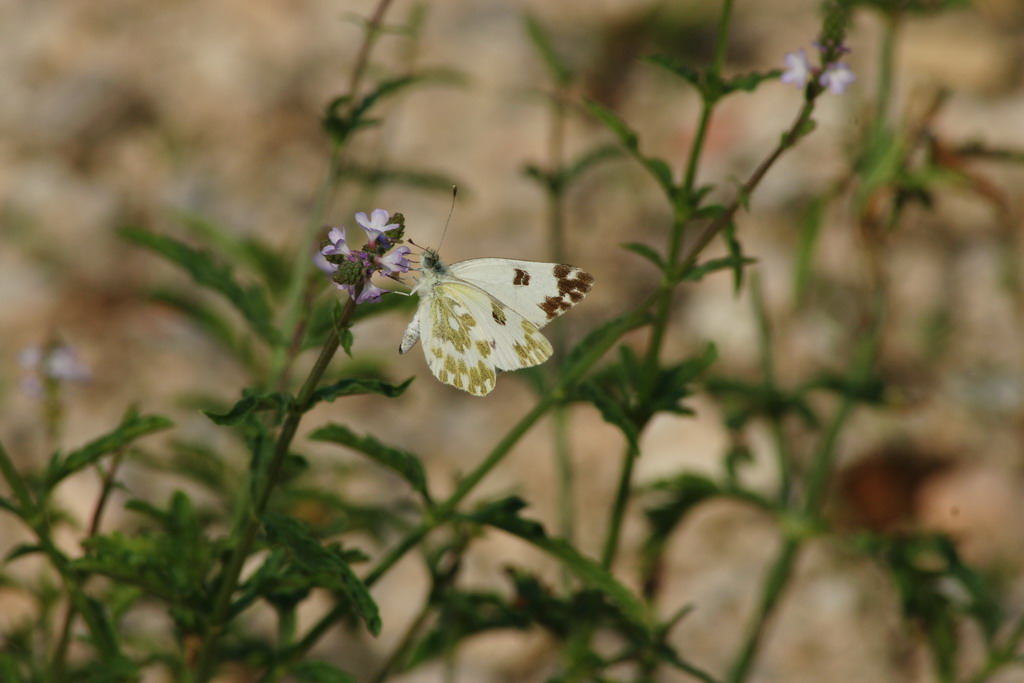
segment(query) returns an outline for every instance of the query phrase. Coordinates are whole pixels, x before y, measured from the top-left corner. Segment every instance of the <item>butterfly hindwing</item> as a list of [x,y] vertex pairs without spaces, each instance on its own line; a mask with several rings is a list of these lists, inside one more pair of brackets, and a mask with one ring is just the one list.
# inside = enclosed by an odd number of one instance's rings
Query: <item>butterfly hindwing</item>
[[442,281],[435,285],[422,311],[419,327],[420,340],[430,369],[440,381],[479,396],[489,393],[494,387],[498,372],[525,368],[544,362],[553,353],[550,344],[534,324],[472,284],[455,281]]

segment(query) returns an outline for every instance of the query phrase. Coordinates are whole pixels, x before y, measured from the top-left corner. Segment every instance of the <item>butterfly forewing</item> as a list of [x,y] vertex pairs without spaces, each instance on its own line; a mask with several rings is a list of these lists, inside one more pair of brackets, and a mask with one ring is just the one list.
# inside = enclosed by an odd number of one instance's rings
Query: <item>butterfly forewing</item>
[[537,326],[542,327],[583,299],[592,287],[595,278],[587,272],[572,265],[497,258],[482,258],[463,261],[448,267],[449,273],[484,290]]

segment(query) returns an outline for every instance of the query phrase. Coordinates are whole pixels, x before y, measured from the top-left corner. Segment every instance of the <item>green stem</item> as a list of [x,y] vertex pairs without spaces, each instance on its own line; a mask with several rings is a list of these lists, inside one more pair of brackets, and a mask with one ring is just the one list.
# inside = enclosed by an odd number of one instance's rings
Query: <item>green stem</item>
[[[733,668],[726,680],[730,683],[739,683],[746,679],[755,660],[763,637],[765,627],[790,579],[804,538],[801,531],[793,531],[785,539],[783,548],[770,570],[765,583],[762,599]],[[819,442],[805,486],[805,499],[801,511],[804,520],[817,520],[827,490],[831,471],[838,452],[838,439],[860,397],[849,391],[843,397]],[[876,313],[868,333],[859,346],[848,377],[851,387],[861,387],[869,376],[874,365],[883,318],[880,300],[876,305]]]
[[636,459],[639,454],[634,448],[628,447],[625,453],[619,479],[619,483],[609,523],[609,528],[602,556],[602,567],[610,569],[617,551],[622,526],[632,487],[632,476]]
[[[331,202],[342,158],[342,146],[337,143],[332,143],[325,180],[321,186],[311,219],[300,241],[291,270],[292,276],[286,296],[285,310],[281,327],[287,334],[292,343],[286,346],[278,345],[273,349],[267,387],[281,387],[289,368],[300,347],[295,341],[301,333],[304,310],[304,299],[313,266],[309,249],[316,243],[316,235],[320,231]],[[366,24],[362,43],[349,78],[348,93],[353,104],[358,102],[358,92],[368,66],[370,52],[380,34],[384,16],[393,0],[381,0]]]
[[[115,475],[124,455],[124,449],[120,449],[113,454],[110,466],[105,473],[97,464],[101,477],[101,491],[92,515],[86,538],[92,538],[98,533],[103,513],[114,485]],[[58,641],[51,659],[51,668],[53,680],[64,680],[64,675],[67,649],[70,642],[71,627],[78,612],[74,603],[69,601],[66,609]]]
[[[758,343],[762,376],[765,389],[777,395],[779,394],[772,351],[773,347],[772,333],[766,310],[760,278],[755,272],[751,280],[752,301],[758,330]],[[778,499],[784,506],[789,499],[792,475],[791,458],[786,443],[783,423],[784,413],[774,410],[769,419],[780,478]]]
[[765,625],[776,607],[789,580],[798,555],[800,541],[794,538],[787,538],[766,579],[760,604],[753,620],[750,625],[743,645],[732,669],[725,680],[731,683],[739,683],[745,680],[756,657],[763,638]]
[[280,477],[292,441],[311,398],[339,345],[339,330],[349,327],[356,306],[354,298],[350,298],[337,325],[329,335],[313,368],[287,413],[265,471],[252,473],[257,479],[256,490],[248,510],[239,520],[240,528],[235,528],[231,537],[238,539],[227,564],[221,576],[205,638],[196,665],[196,681],[206,681],[212,676],[216,663],[216,652],[230,616],[231,600],[236,589],[243,566],[251,552],[262,523],[262,516],[274,488]]

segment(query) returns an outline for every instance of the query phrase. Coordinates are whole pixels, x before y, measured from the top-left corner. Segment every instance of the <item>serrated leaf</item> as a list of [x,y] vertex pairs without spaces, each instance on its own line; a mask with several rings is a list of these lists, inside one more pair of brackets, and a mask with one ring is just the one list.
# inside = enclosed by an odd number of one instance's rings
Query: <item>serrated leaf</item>
[[634,242],[620,244],[621,247],[637,254],[648,260],[660,269],[664,269],[664,261],[660,254],[652,247],[645,244]]
[[599,386],[591,382],[584,382],[577,389],[578,395],[595,406],[601,414],[604,421],[620,430],[634,453],[639,453],[639,428],[628,414],[628,410],[617,401],[610,393],[606,392]]
[[709,498],[721,494],[720,487],[708,478],[698,475],[686,473],[673,478],[660,481],[650,486],[651,490],[667,494],[668,499],[659,505],[648,508],[645,513],[652,528],[652,536],[662,539],[666,538],[671,532],[694,507]]
[[364,622],[371,634],[378,635],[382,626],[378,608],[368,589],[351,568],[341,547],[336,543],[324,547],[302,522],[296,518],[282,514],[270,513],[264,516],[264,524],[270,545],[283,545],[290,551],[289,562],[299,573],[299,577],[307,580],[310,587],[323,587],[342,595],[354,611]]
[[175,425],[170,419],[159,415],[138,415],[135,411],[130,411],[115,430],[70,453],[62,459],[57,454],[51,459],[46,476],[46,487],[51,488],[68,476],[92,464],[105,455],[122,449],[137,439],[155,432],[167,429]]
[[347,378],[333,384],[322,386],[314,391],[307,409],[319,402],[324,401],[331,402],[340,397],[356,395],[369,394],[384,396],[391,398],[397,397],[403,394],[415,378],[411,378],[400,384],[394,384],[381,380],[369,378]]
[[230,426],[242,423],[253,413],[264,411],[272,411],[276,413],[275,419],[279,421],[290,405],[292,400],[289,396],[276,392],[257,393],[249,389],[244,389],[242,398],[226,413],[215,413],[211,411],[203,411],[206,416],[216,424],[223,426]]
[[330,424],[315,431],[308,437],[313,440],[326,441],[346,446],[363,454],[400,475],[404,479],[427,501],[431,500],[426,483],[426,476],[421,461],[413,454],[404,450],[384,445],[372,436],[359,436],[344,426],[337,424]]
[[489,525],[521,538],[558,559],[564,567],[585,585],[599,592],[622,610],[623,615],[641,632],[653,634],[654,628],[645,605],[628,589],[597,562],[583,555],[574,547],[563,539],[549,537],[540,523],[522,518],[516,513],[522,503],[516,497],[488,505],[478,511],[459,517],[481,524]]
[[280,335],[272,324],[272,313],[263,289],[257,286],[244,287],[235,280],[231,267],[217,262],[210,253],[195,249],[173,238],[137,228],[129,227],[120,229],[119,234],[126,239],[160,254],[188,272],[195,282],[224,296],[242,315],[258,335],[270,345],[280,344]]
[[541,59],[555,83],[563,87],[569,85],[573,79],[573,73],[556,51],[548,35],[537,19],[531,15],[527,15],[525,19],[525,25],[529,37]]

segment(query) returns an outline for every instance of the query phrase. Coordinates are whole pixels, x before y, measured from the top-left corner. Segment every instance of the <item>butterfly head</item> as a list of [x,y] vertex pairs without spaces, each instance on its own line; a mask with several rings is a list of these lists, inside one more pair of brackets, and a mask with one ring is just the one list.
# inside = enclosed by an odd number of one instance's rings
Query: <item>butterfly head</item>
[[437,250],[430,248],[426,248],[422,256],[421,265],[421,270],[435,273],[444,272],[446,268],[439,256]]

